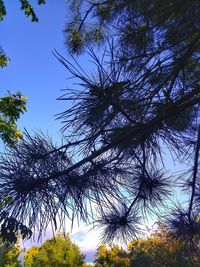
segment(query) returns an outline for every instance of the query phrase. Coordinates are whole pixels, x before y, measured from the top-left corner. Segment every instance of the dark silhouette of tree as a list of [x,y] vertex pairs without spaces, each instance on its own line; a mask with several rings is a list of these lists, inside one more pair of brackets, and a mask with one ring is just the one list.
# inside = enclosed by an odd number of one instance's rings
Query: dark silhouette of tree
[[[200,88],[199,72],[200,26],[199,20],[200,6],[199,1],[166,0],[162,1],[117,0],[99,1],[71,1],[72,20],[67,23],[65,31],[67,44],[71,55],[71,60],[65,58],[56,51],[55,55],[78,84],[75,89],[67,89],[59,99],[63,101],[71,101],[71,106],[57,116],[62,120],[66,143],[60,147],[54,146],[51,141],[38,134],[32,137],[27,134],[25,140],[15,147],[7,150],[7,155],[1,157],[1,186],[0,191],[1,195],[10,194],[15,204],[4,207],[11,215],[32,228],[45,229],[50,222],[57,228],[56,220],[60,218],[60,224],[64,223],[63,216],[80,219],[86,222],[93,222],[103,228],[102,239],[107,242],[113,239],[127,241],[138,235],[140,220],[151,214],[162,214],[163,209],[169,205],[169,198],[174,189],[178,187],[185,190],[189,194],[188,205],[175,207],[166,217],[169,228],[175,232],[178,238],[184,238],[192,242],[200,235],[199,211],[200,193],[199,160],[200,133],[199,118]],[[165,160],[163,146],[173,155],[176,162],[188,163],[188,171],[177,178],[165,172]],[[83,52],[86,48],[92,59],[95,69],[93,74],[88,73],[79,64],[75,54]],[[96,43],[102,46],[100,57],[95,51]]]

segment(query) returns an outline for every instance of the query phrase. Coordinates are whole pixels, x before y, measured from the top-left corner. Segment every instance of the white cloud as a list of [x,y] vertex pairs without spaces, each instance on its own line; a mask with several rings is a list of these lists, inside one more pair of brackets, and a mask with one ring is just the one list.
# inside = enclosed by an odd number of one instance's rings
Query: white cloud
[[73,231],[72,236],[72,240],[78,245],[80,249],[86,257],[85,260],[90,263],[94,260],[94,257],[96,253],[96,250],[99,245],[100,241],[100,232],[97,230],[91,229],[91,226],[85,225],[83,225],[76,230],[78,231]]

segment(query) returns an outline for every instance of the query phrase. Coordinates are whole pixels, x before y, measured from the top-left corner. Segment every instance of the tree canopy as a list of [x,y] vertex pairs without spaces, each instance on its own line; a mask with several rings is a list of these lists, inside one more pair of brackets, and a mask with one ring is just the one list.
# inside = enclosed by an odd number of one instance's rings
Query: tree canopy
[[78,267],[82,267],[84,263],[84,257],[82,253],[80,251],[77,245],[73,244],[68,235],[65,236],[60,234],[58,235],[57,235],[53,238],[44,242],[40,247],[34,247],[36,246],[31,247],[28,251],[24,256],[24,261],[25,267]]
[[[199,205],[200,199],[199,156],[200,142],[199,107],[200,99],[199,78],[200,24],[199,20],[200,4],[197,0],[182,1],[178,0],[150,1],[130,0],[84,1],[70,0],[71,19],[67,21],[65,31],[65,41],[72,58],[66,58],[55,51],[56,56],[76,82],[76,88],[70,88],[58,99],[62,101],[71,101],[71,106],[57,116],[63,123],[65,142],[62,146],[55,146],[52,141],[40,134],[31,136],[27,133],[25,139],[14,147],[7,149],[7,154],[0,158],[1,195],[10,194],[13,200],[13,205],[6,205],[5,210],[17,219],[32,228],[42,230],[51,222],[56,229],[58,217],[62,225],[65,217],[89,222],[93,221],[95,226],[99,225],[103,229],[102,239],[106,242],[121,240],[125,242],[139,235],[141,221],[150,214],[163,216],[163,211],[169,205],[168,214],[164,216],[165,222],[178,238],[193,242],[200,237]],[[186,163],[189,170],[177,177],[166,172],[165,150],[170,152],[176,163]],[[178,188],[184,190],[188,197],[187,205],[172,205],[170,200],[173,190]],[[89,73],[80,65],[76,55],[87,51],[94,65],[94,73]],[[96,52],[96,45],[101,45],[101,53]]]
[[153,267],[195,267],[199,266],[200,262],[200,256],[198,252],[198,243],[192,244],[195,246],[190,246],[187,242],[179,241],[175,238],[170,233],[165,225],[161,225],[158,229],[147,238],[140,238],[137,240],[131,241],[126,249],[120,248],[117,246],[113,246],[109,247],[105,245],[101,245],[98,250],[96,257],[94,266],[97,267],[146,267],[144,266]]
[[130,259],[128,253],[124,250],[118,246],[114,245],[109,248],[104,244],[100,245],[97,252],[94,266],[97,267],[129,267],[130,265]]

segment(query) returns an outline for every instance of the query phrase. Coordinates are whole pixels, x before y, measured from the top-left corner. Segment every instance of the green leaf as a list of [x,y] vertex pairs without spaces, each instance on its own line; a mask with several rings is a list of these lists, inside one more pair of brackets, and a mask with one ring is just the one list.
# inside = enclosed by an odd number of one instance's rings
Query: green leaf
[[23,136],[19,130],[17,128],[16,122],[19,118],[21,114],[27,111],[26,106],[27,98],[23,96],[22,96],[20,92],[19,92],[15,94],[11,94],[7,96],[0,98],[0,135],[3,141],[9,145],[12,146],[17,142],[23,138]]
[[7,57],[3,54],[0,54],[0,67],[2,68],[7,66],[9,61]]
[[38,0],[38,4],[41,5],[41,4],[45,4],[47,2],[44,0]]
[[21,10],[24,10],[25,14],[27,17],[31,17],[31,21],[34,22],[38,22],[38,19],[35,13],[33,8],[30,4],[29,1],[25,0],[20,0],[21,4]]
[[6,14],[6,9],[4,3],[4,1],[2,0],[0,0],[0,20],[1,22],[4,18]]

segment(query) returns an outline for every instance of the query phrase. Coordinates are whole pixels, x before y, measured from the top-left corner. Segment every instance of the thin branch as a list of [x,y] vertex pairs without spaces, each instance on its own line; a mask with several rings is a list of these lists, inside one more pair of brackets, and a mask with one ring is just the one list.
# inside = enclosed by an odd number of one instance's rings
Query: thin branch
[[195,155],[194,164],[193,172],[192,183],[192,191],[190,200],[188,213],[189,215],[189,219],[191,222],[191,217],[193,204],[195,195],[196,183],[198,171],[199,152],[200,150],[200,124],[198,130],[198,135],[196,145]]

